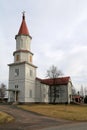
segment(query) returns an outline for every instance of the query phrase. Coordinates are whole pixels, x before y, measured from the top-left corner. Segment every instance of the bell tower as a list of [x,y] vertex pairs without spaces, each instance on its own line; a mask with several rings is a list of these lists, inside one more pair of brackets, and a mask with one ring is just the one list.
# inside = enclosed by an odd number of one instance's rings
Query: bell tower
[[25,61],[31,64],[32,64],[32,59],[33,53],[31,51],[31,47],[30,49],[31,45],[31,42],[32,38],[29,33],[26,23],[25,19],[25,15],[23,11],[22,22],[18,33],[15,37],[16,41],[16,50],[13,54],[14,58],[14,62],[16,63]]
[[27,26],[25,19],[25,12],[23,12],[22,18],[22,22],[17,35],[15,36],[16,44],[16,49],[13,53],[14,59],[14,63],[10,64],[9,65],[9,90],[8,88],[9,94],[9,102],[35,102],[35,86],[36,72],[36,68],[38,68],[34,65],[33,64],[33,53],[31,51],[31,43],[32,37],[31,37],[29,32]]

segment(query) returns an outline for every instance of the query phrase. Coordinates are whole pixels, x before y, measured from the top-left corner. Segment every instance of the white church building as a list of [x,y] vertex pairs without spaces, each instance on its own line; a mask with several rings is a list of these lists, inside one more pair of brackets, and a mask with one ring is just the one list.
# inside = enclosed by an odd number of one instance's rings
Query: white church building
[[[27,103],[52,103],[53,101],[54,96],[53,91],[54,84],[53,83],[53,79],[43,79],[37,78],[36,73],[37,66],[33,64],[33,54],[31,51],[31,42],[32,38],[28,30],[25,19],[25,15],[23,12],[22,21],[18,34],[15,36],[16,44],[16,49],[13,53],[14,59],[14,63],[8,64],[9,68],[9,79],[8,96],[8,102],[12,102]],[[55,87],[56,85],[56,90],[58,93],[56,99],[56,103],[66,103],[64,102],[70,103],[72,100],[72,83],[70,77],[63,77],[59,78],[56,78]]]

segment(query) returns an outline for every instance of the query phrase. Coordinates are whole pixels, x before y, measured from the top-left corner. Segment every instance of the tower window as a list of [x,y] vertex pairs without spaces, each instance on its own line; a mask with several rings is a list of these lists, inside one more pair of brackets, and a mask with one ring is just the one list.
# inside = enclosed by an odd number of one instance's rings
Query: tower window
[[30,61],[32,64],[32,56],[30,56]]
[[16,55],[16,61],[19,61],[19,55]]
[[15,76],[18,76],[19,74],[19,69],[15,69]]
[[18,85],[15,85],[15,88],[18,88]]

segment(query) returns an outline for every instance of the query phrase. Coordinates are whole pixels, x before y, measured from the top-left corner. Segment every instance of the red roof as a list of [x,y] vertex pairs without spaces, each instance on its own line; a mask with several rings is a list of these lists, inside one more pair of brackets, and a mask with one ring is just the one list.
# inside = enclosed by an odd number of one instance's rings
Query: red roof
[[84,96],[77,95],[73,95],[72,97],[73,99],[78,98],[82,98]]
[[25,19],[25,16],[23,12],[22,21],[18,34],[19,35],[27,35],[31,37],[32,38],[29,33]]
[[[64,85],[68,84],[68,83],[70,79],[69,75],[68,77],[63,77],[55,78],[55,80],[53,79],[40,79],[41,83],[43,83],[49,85],[54,85],[52,84],[59,85]],[[38,78],[37,77],[37,79],[38,79]]]

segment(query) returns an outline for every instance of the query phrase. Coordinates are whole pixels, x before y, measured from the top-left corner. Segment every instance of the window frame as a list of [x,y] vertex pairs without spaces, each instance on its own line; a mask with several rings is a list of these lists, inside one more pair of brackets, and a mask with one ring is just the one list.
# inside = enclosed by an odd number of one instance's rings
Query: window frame
[[17,67],[15,70],[15,76],[19,76],[19,69]]

